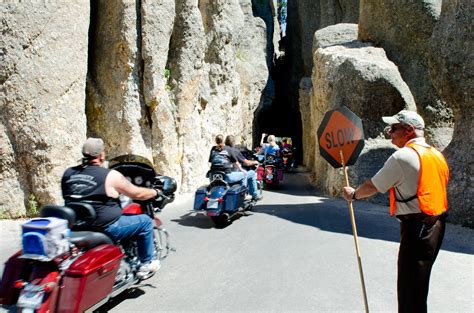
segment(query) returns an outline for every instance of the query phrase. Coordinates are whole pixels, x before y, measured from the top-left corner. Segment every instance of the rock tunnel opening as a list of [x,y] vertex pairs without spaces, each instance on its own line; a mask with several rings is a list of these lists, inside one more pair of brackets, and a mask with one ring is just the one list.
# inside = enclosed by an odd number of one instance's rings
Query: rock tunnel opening
[[296,156],[297,160],[301,165],[302,157],[302,127],[301,116],[297,97],[292,90],[291,72],[289,59],[286,55],[286,47],[291,45],[286,34],[286,28],[288,12],[287,0],[276,0],[277,7],[274,12],[277,16],[278,26],[272,29],[280,32],[279,37],[278,47],[271,47],[273,58],[269,71],[270,77],[274,85],[274,94],[270,105],[262,106],[256,114],[254,122],[256,127],[254,127],[254,144],[259,145],[261,133],[271,134],[283,138],[287,137],[291,138],[292,145],[296,150]]

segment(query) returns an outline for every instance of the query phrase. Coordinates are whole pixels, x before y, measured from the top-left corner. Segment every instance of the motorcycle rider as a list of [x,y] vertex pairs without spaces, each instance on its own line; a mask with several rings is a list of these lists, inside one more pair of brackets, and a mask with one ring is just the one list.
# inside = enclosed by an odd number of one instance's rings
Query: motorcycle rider
[[216,145],[212,147],[210,152],[209,161],[211,164],[211,171],[215,170],[224,171],[225,173],[225,180],[229,183],[239,182],[242,186],[247,186],[247,181],[243,172],[235,171],[231,170],[235,167],[238,167],[237,160],[235,153],[230,147],[225,146],[224,141],[224,136],[220,134],[215,137],[215,141]]
[[274,154],[279,157],[280,148],[276,142],[276,139],[274,135],[269,135],[267,138],[267,143],[264,143],[264,138],[267,134],[266,133],[262,133],[260,144],[262,148],[259,154],[264,154],[262,155],[270,154]]
[[64,173],[61,182],[62,193],[66,207],[69,202],[83,202],[91,204],[98,215],[92,225],[92,230],[103,232],[116,241],[132,238],[137,240],[138,246],[138,252],[141,264],[137,276],[141,278],[148,276],[159,269],[161,265],[159,260],[153,258],[153,226],[151,218],[144,214],[136,215],[122,215],[119,195],[123,194],[133,199],[140,200],[145,200],[156,197],[159,193],[155,189],[139,187],[128,181],[120,172],[102,167],[105,160],[105,152],[103,139],[98,138],[88,138],[83,145],[82,150],[83,157],[80,165],[68,168]]
[[286,149],[290,150],[292,149],[292,145],[288,143],[288,139],[287,138],[283,138],[281,143],[281,147],[282,149]]
[[274,135],[268,135],[267,139],[267,143],[264,143],[264,138],[267,134],[266,133],[262,133],[261,140],[260,144],[262,148],[258,153],[259,155],[263,155],[265,160],[268,154],[272,154],[276,157],[275,159],[276,167],[281,169],[283,165],[283,163],[280,154],[280,146],[276,143],[276,139]]
[[257,182],[257,175],[255,170],[251,169],[246,170],[242,168],[242,164],[247,167],[251,167],[259,164],[259,162],[255,160],[250,160],[246,159],[238,149],[234,147],[235,145],[235,139],[233,135],[227,135],[225,141],[225,145],[232,149],[233,153],[238,161],[237,166],[233,171],[239,171],[245,174],[249,189],[249,194],[251,197],[251,199],[257,201],[262,199],[264,197],[258,193]]
[[281,154],[282,158],[283,158],[287,157],[287,165],[289,164],[290,167],[296,167],[295,164],[295,160],[293,156],[293,147],[291,143],[291,137],[290,139],[285,137],[285,138],[282,139],[281,144]]

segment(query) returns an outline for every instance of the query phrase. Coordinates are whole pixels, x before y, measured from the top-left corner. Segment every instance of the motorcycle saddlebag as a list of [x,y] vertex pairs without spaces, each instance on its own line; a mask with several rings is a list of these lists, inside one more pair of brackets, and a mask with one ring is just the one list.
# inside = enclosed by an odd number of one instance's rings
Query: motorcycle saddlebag
[[58,312],[82,312],[94,305],[109,295],[112,290],[117,272],[120,266],[121,259],[124,255],[119,247],[111,244],[104,244],[90,249],[77,259],[66,271],[64,276],[62,285],[68,287],[61,289],[59,301],[59,307]]
[[204,200],[207,194],[207,189],[205,185],[198,188],[195,193],[194,210],[202,210],[206,209],[206,204]]
[[3,275],[0,282],[0,304],[5,305],[14,305],[18,298],[21,289],[14,288],[15,281],[26,278],[24,276],[29,275],[30,271],[23,273],[23,271],[28,270],[26,266],[29,260],[20,258],[23,252],[19,251],[7,260],[4,268]]
[[225,199],[225,211],[234,211],[238,210],[238,208],[243,206],[243,203],[245,199],[245,195],[247,191],[247,187],[240,185],[241,184],[231,185],[230,187],[226,194]]

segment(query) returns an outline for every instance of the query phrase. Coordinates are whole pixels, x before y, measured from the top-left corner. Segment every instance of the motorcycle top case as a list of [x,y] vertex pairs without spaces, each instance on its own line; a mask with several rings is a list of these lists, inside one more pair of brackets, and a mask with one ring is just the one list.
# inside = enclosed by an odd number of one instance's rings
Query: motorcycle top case
[[198,188],[195,193],[194,210],[204,210],[206,207],[206,203],[205,203],[204,199],[207,195],[207,186],[205,185]]
[[242,207],[245,199],[245,195],[247,191],[247,187],[238,184],[230,186],[230,187],[226,193],[225,198],[225,211],[235,211],[240,207]]
[[53,217],[46,217],[44,218],[35,218],[23,224],[22,225],[22,238],[23,258],[33,259],[43,261],[49,261],[62,254],[69,251],[69,237],[70,231],[66,220]]

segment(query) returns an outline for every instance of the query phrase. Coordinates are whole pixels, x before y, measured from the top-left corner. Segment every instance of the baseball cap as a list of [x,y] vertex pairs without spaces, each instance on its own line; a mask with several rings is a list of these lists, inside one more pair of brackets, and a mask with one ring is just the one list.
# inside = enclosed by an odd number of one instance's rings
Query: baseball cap
[[425,125],[423,118],[418,114],[413,111],[403,110],[392,116],[386,116],[382,117],[382,120],[389,125],[401,123],[403,124],[410,125],[417,129],[424,129]]
[[93,138],[91,137],[87,139],[83,145],[82,150],[82,154],[87,157],[97,157],[101,154],[100,153],[104,151],[104,143],[102,139],[100,138]]

